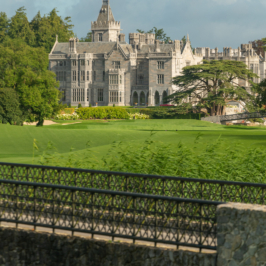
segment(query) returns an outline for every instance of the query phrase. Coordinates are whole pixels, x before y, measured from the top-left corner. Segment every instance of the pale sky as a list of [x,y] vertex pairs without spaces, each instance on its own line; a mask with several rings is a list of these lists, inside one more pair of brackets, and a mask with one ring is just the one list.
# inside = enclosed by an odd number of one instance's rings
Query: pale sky
[[[122,33],[126,34],[126,40],[128,43],[128,34],[134,32],[138,29],[149,30],[153,27],[162,28],[172,40],[179,40],[188,33],[193,47],[208,47],[213,48],[218,47],[220,52],[223,47],[237,48],[242,43],[247,43],[250,41],[266,37],[266,0],[109,0],[115,19],[121,22]],[[52,9],[56,7],[62,17],[70,16],[74,25],[74,31],[79,38],[84,37],[90,29],[91,21],[96,21],[103,0],[0,0],[1,7],[0,11],[7,13],[8,17],[13,16],[18,7],[25,6],[30,21],[40,9],[41,15],[49,13]]]

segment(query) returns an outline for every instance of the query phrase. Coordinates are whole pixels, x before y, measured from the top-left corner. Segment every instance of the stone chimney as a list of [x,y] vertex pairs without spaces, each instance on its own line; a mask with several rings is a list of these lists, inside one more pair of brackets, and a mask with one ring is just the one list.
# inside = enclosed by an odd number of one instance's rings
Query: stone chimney
[[69,41],[69,52],[72,53],[76,53],[77,52],[76,49],[76,44],[79,40],[76,38],[70,38]]
[[155,50],[156,52],[160,52],[160,40],[156,40],[155,43]]

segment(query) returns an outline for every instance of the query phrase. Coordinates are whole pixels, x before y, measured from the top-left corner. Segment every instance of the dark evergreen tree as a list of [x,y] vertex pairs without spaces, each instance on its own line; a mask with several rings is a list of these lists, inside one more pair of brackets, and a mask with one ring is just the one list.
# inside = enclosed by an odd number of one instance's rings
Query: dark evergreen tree
[[19,97],[15,89],[11,88],[0,88],[0,119],[5,125],[5,123],[9,123],[15,125],[23,125],[24,116],[20,107]]

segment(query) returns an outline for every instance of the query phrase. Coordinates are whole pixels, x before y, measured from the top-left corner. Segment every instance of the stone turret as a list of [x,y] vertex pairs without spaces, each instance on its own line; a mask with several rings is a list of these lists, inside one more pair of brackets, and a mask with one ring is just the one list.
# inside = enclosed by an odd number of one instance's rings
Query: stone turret
[[121,29],[120,26],[120,22],[115,21],[111,8],[109,4],[109,0],[101,0],[103,1],[102,6],[99,13],[97,21],[91,23],[91,27],[92,33],[93,42],[116,42],[118,37],[119,37]]

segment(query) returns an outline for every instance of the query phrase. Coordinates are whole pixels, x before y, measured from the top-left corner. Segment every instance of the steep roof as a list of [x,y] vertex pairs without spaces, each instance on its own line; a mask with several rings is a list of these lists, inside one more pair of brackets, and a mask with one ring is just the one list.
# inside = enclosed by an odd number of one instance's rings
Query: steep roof
[[[173,49],[174,51],[174,44],[160,44],[159,46],[161,54],[162,53],[168,53],[172,51]],[[147,44],[143,45],[142,46],[139,52],[142,53],[149,53],[149,51],[151,52],[155,51],[155,44],[150,44],[146,45]]]
[[[87,53],[92,53],[96,54],[103,53],[108,53],[115,48],[116,44],[116,42],[96,42],[98,43],[92,42],[79,42],[77,43],[76,44],[76,49],[78,54]],[[68,54],[69,52],[69,43],[57,43],[52,53],[53,54]],[[128,54],[133,52],[132,46],[126,43],[120,43],[120,46],[123,50],[125,54]]]
[[[98,23],[101,22],[111,21],[113,22],[115,21],[110,5],[107,5],[105,1],[103,1],[103,4],[100,11],[97,21]],[[109,13],[109,18],[108,15],[108,11]]]

